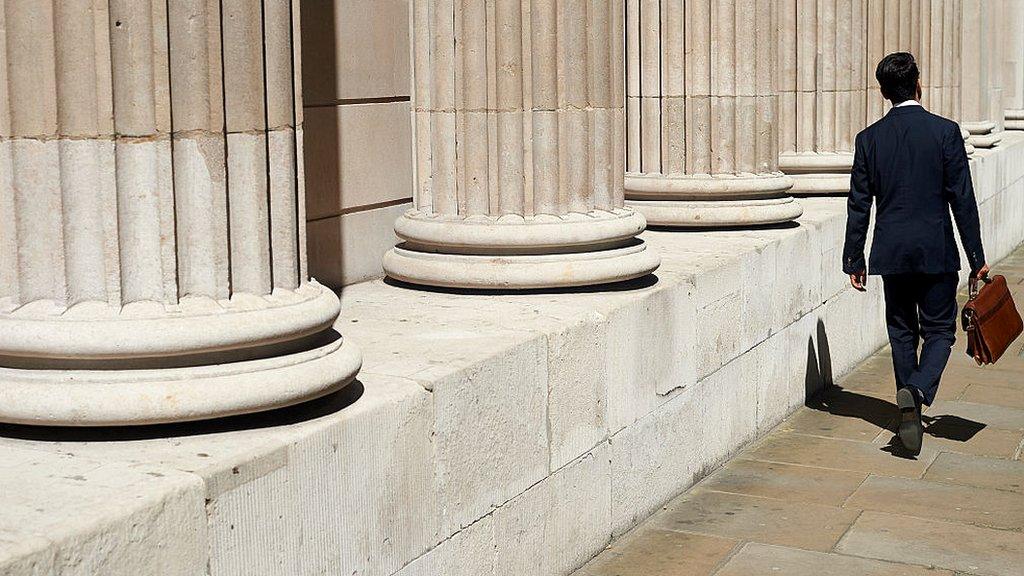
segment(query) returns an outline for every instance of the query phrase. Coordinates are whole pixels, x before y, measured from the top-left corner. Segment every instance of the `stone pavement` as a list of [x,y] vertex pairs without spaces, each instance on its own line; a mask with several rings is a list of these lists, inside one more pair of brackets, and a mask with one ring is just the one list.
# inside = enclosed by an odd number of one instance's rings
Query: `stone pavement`
[[[961,575],[1022,576],[1024,571],[1024,362],[1020,339],[996,367],[978,368],[964,353],[963,337],[956,344],[936,402],[925,414],[926,434],[922,453],[915,458],[904,455],[894,435],[895,407],[889,352],[886,348],[701,482],[678,497],[577,572],[574,576],[649,576],[868,575],[872,576]],[[1010,281],[1017,302],[1024,305],[1024,247],[994,267]]]

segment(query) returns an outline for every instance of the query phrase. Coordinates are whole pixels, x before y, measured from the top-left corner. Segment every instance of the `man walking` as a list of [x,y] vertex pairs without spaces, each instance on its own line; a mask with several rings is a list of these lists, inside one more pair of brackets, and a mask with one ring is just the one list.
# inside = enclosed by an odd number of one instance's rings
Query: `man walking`
[[[855,289],[864,292],[867,274],[881,275],[883,280],[888,335],[890,340],[900,413],[899,436],[906,450],[918,455],[922,442],[921,405],[932,404],[955,339],[957,309],[956,296],[960,263],[950,214],[951,210],[970,266],[972,287],[988,272],[981,240],[978,212],[968,162],[959,126],[954,122],[926,111],[920,104],[920,74],[913,55],[903,52],[887,55],[878,65],[875,73],[883,95],[894,107],[881,119],[857,135],[852,171],[843,267]],[[869,262],[865,265],[864,248],[873,201],[876,209],[874,235]]]

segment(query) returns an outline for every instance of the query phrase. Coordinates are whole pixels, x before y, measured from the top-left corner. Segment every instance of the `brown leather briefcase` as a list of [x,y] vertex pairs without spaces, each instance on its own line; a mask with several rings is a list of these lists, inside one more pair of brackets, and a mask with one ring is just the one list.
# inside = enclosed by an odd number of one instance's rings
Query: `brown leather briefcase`
[[995,363],[1024,329],[1021,317],[1016,308],[1004,277],[1000,275],[983,278],[984,284],[976,294],[971,294],[970,299],[964,307],[961,316],[963,327],[967,334],[967,354],[973,357],[979,365]]

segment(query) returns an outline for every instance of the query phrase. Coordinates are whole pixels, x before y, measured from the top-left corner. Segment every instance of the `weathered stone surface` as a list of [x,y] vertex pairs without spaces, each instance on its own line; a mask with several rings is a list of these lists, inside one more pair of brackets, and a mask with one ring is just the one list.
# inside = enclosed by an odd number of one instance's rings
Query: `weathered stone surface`
[[703,489],[697,489],[667,506],[663,512],[652,519],[651,526],[665,529],[699,533],[744,540],[754,540],[812,550],[826,551],[831,549],[857,517],[858,511],[814,504],[716,492]]
[[442,534],[447,535],[465,527],[546,477],[549,472],[549,451],[546,416],[547,382],[546,348],[541,340],[533,340],[513,349],[498,362],[490,362],[441,378],[433,384],[435,460]]
[[[982,404],[991,404],[1020,409],[1024,409],[1024,382],[1019,388],[979,384],[971,384],[965,391],[962,396],[956,399],[966,402]],[[1020,375],[1024,376],[1024,371],[1021,371]]]
[[[929,432],[926,425],[927,444],[934,447],[937,451],[1004,458],[1012,458],[1017,452],[1024,436],[1024,432],[1004,430],[986,426],[978,430],[980,422],[966,425],[955,416],[948,425],[944,419]],[[883,431],[874,441],[875,445],[881,448],[889,444],[893,437],[893,432]]]
[[920,456],[916,459],[906,459],[896,458],[882,446],[851,440],[827,438],[787,432],[778,432],[771,435],[744,453],[748,457],[760,460],[870,473],[875,473],[912,478],[919,478],[938,453],[926,442]]
[[1024,431],[1024,408],[1015,408],[990,404],[982,404],[960,401],[937,401],[929,408],[928,415],[935,417],[940,417],[944,415],[954,415],[959,418],[975,421],[985,425],[1009,431]]
[[640,528],[624,537],[606,552],[575,573],[575,576],[647,576],[656,574],[660,576],[711,576],[738,544],[735,540],[705,535],[650,528]]
[[7,574],[96,574],[128,575],[144,573],[159,565],[166,574],[186,575],[204,572],[207,562],[207,520],[203,505],[203,487],[199,477],[155,464],[130,465],[126,463],[86,459],[73,455],[5,447],[0,472],[0,482],[3,486],[4,512],[0,517],[0,572]]
[[864,481],[868,474],[863,473],[833,470],[767,462],[737,458],[699,484],[703,488],[709,490],[835,506],[842,506],[846,500]]
[[826,553],[754,543],[748,543],[737,553],[717,572],[715,576],[774,576],[780,574],[791,576],[816,576],[824,574],[870,576],[953,576],[952,572],[902,564],[898,564],[831,553]]
[[836,548],[838,552],[896,562],[938,567],[970,573],[998,576],[1013,576],[1019,573],[1020,559],[1024,553],[1024,534],[965,525],[868,511],[863,513]]
[[881,511],[901,515],[938,519],[1002,529],[1020,529],[1024,524],[1024,499],[1013,493],[952,484],[875,476],[870,476],[845,504],[849,508]]
[[946,453],[942,453],[936,459],[923,478],[933,481],[1024,493],[1024,462],[1008,460],[1001,458],[988,458]]

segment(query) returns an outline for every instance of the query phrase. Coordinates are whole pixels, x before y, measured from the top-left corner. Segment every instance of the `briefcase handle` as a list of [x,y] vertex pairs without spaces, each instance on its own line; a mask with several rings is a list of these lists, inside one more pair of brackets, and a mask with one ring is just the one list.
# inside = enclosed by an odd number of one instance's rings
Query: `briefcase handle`
[[[974,284],[972,288],[969,288],[969,301],[972,301],[976,299],[980,291],[979,285]],[[992,280],[987,272],[981,279],[984,284],[991,284]],[[969,281],[969,287],[971,284]]]

